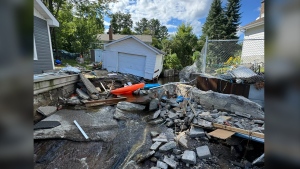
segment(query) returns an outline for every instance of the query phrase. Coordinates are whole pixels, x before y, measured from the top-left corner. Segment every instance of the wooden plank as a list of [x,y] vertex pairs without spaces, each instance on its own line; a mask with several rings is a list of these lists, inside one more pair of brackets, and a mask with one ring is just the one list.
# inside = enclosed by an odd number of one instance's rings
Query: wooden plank
[[89,107],[103,105],[112,105],[116,104],[121,101],[124,101],[128,98],[124,97],[121,97],[117,98],[107,99],[101,100],[89,101],[85,102],[86,107]]
[[208,135],[218,138],[222,139],[226,139],[232,136],[235,132],[230,131],[221,129],[218,129],[213,131],[209,133],[208,134]]
[[82,81],[86,87],[89,92],[89,93],[94,94],[98,94],[99,92],[91,82],[81,73],[79,75]]
[[223,129],[235,132],[244,134],[260,138],[263,138],[264,140],[264,135],[263,133],[253,132],[251,131],[238,128],[224,125],[215,123],[213,123],[213,126],[220,129]]

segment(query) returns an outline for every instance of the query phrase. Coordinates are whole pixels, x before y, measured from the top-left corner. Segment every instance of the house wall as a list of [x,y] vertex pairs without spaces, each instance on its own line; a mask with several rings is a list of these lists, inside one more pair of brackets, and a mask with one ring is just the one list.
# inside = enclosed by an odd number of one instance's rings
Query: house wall
[[34,17],[34,35],[36,47],[37,56],[37,60],[34,60],[34,65],[33,63],[34,70],[34,74],[43,73],[44,70],[53,70],[54,66],[53,65],[52,50],[49,38],[50,38],[49,35],[50,35],[48,31],[49,31],[47,23],[47,21],[35,16]]
[[[241,58],[243,63],[254,63],[254,61],[259,62],[264,62],[264,25],[262,25],[249,29],[248,28],[245,32],[244,40],[242,50],[242,56]],[[263,39],[261,40],[252,40],[254,39]]]
[[[125,53],[130,54],[142,55],[146,56],[145,74],[144,78],[149,79],[153,79],[154,74],[153,73],[155,68],[156,60],[156,56],[154,52],[132,38],[130,38],[123,41],[105,47],[105,50],[110,51]],[[118,60],[114,60],[116,61],[114,62],[117,66],[118,63]]]
[[163,65],[163,55],[161,54],[157,55],[156,56],[156,61],[154,70],[155,74],[154,72],[154,77],[159,76],[161,74]]

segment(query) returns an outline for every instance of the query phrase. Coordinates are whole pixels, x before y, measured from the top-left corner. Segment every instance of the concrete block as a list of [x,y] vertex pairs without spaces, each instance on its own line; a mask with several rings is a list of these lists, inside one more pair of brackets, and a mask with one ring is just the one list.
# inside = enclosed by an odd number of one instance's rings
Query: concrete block
[[199,158],[201,158],[201,159],[210,157],[211,155],[210,151],[207,145],[206,145],[204,146],[203,146],[196,148],[196,151]]
[[171,167],[171,168],[176,169],[177,166],[177,162],[172,159],[167,157],[168,156],[164,156],[164,157],[163,161]]
[[156,142],[153,144],[152,145],[150,148],[150,150],[155,150],[160,146],[162,142]]
[[168,142],[167,137],[163,134],[161,134],[157,137],[152,139],[152,141],[157,142]]
[[168,165],[167,164],[163,162],[158,160],[157,163],[156,167],[163,169],[168,169]]
[[36,110],[43,115],[48,117],[49,116],[53,114],[57,111],[57,107],[53,106],[42,106],[44,107],[40,107]]
[[193,151],[186,150],[186,152],[185,150],[182,157],[182,161],[189,164],[196,164],[196,153]]
[[190,137],[200,137],[205,136],[204,130],[201,128],[193,126],[191,126],[190,133],[189,132]]
[[170,150],[176,147],[176,142],[172,141],[169,142],[161,146],[159,149],[160,152],[165,152]]

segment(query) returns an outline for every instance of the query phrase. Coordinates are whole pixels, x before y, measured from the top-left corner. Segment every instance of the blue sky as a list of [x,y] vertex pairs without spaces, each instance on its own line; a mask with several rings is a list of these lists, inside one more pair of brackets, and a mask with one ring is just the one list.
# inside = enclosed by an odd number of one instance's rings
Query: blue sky
[[[169,33],[172,34],[176,32],[178,26],[182,23],[189,23],[193,26],[193,30],[196,35],[199,36],[202,34],[201,28],[205,22],[212,0],[118,0],[118,2],[109,4],[112,13],[120,11],[124,13],[130,13],[135,27],[135,22],[139,21],[140,19],[144,17],[148,19],[154,18],[160,20],[161,24],[167,26]],[[240,12],[242,13],[241,18],[241,27],[255,20],[259,16],[260,10],[261,0],[241,0],[241,7]],[[108,29],[110,18],[105,17],[105,28]],[[240,31],[237,35],[241,35],[242,39],[243,35]],[[223,0],[223,4],[226,4],[227,0]]]

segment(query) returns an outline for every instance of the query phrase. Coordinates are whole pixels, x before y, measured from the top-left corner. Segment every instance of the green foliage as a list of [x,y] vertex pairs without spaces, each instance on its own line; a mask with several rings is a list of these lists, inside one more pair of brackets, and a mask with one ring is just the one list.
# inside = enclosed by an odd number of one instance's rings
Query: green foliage
[[148,21],[146,18],[142,18],[139,22],[136,22],[136,26],[134,29],[138,35],[151,35],[152,37],[152,46],[153,46],[159,49],[162,49],[162,41],[168,37],[168,30],[166,26],[161,26],[160,21],[157,19],[152,19]]
[[173,54],[166,55],[164,59],[164,69],[171,69],[180,70],[184,67],[181,64],[181,63],[176,54],[177,53],[173,53]]
[[[55,32],[51,34],[53,46],[57,45],[57,49],[62,49],[66,50],[70,52],[79,53],[87,53],[91,47],[93,43],[97,42],[96,35],[104,32],[104,28],[103,19],[103,15],[107,9],[107,5],[96,2],[92,2],[84,0],[74,0],[66,1],[52,0],[53,5],[55,10],[57,10],[57,15],[56,17],[60,24],[59,28],[54,28]],[[57,2],[55,4],[53,2]]]
[[184,67],[192,64],[193,62],[193,58],[192,58],[194,50],[197,45],[197,39],[196,35],[192,32],[193,29],[191,25],[187,24],[188,25],[183,24],[178,27],[176,34],[169,39],[170,40],[164,40],[162,44],[163,49],[165,52],[172,53],[176,53],[177,56],[180,61],[181,65]]
[[[113,31],[113,33],[118,34],[127,33],[130,29],[132,26],[133,22],[131,18],[131,14],[127,14],[119,12],[116,13],[108,15],[111,17],[110,23],[112,27]],[[124,31],[122,30],[125,29]]]
[[195,51],[193,54],[192,58],[194,63],[195,62],[200,58],[200,52],[199,51]]
[[241,15],[239,12],[240,6],[241,8],[240,0],[228,0],[226,7],[226,11],[225,14],[227,19],[226,30],[226,39],[238,39],[238,37],[236,35],[236,30],[237,30],[240,23],[240,19]]
[[207,35],[209,39],[224,39],[226,36],[226,29],[225,27],[227,22],[226,19],[223,8],[222,8],[221,4],[221,0],[214,0],[212,4],[207,18],[206,17],[206,21],[203,26],[202,31],[202,40],[205,40],[205,38]]
[[146,18],[142,18],[139,22],[136,22],[136,26],[137,25],[134,29],[136,33],[140,35],[145,34],[145,32],[148,28],[148,20]]

